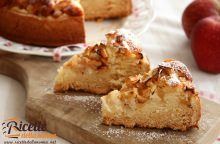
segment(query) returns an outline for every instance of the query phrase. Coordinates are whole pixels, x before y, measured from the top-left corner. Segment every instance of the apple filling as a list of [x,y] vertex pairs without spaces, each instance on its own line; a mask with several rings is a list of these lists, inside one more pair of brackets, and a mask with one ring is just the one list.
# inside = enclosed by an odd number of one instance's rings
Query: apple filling
[[32,14],[38,16],[45,17],[49,17],[57,18],[64,15],[69,16],[80,16],[83,14],[81,8],[81,7],[78,2],[79,1],[73,0],[75,1],[67,0],[2,0],[4,1],[0,2],[0,7],[6,7],[14,11],[26,14]]

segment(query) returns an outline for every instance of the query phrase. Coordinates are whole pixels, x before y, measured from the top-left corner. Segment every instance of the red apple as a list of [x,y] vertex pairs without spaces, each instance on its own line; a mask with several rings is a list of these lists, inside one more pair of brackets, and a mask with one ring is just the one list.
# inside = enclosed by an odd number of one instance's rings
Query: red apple
[[4,6],[8,3],[10,3],[10,1],[8,0],[0,0],[0,8]]
[[204,18],[211,16],[215,16],[220,14],[220,0],[195,0],[186,8],[183,14],[182,20],[182,24],[185,32],[188,38],[192,37],[191,36],[191,33],[193,29],[198,22]]
[[191,43],[191,47],[196,61],[200,69],[201,69],[208,72],[216,73],[220,73],[220,16],[212,16],[214,17],[209,17],[199,21],[195,26],[192,32]]

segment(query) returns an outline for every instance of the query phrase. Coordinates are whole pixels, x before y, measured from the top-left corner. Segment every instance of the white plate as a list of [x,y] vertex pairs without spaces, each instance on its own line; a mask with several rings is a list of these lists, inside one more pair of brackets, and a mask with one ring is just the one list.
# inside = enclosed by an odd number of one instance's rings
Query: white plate
[[[155,15],[152,4],[153,0],[133,0],[133,13],[128,17],[122,19],[112,20],[107,20],[100,22],[86,22],[85,26],[86,28],[86,40],[88,44],[93,44],[98,41],[101,41],[104,37],[105,33],[118,28],[124,28],[129,30],[138,36],[145,32],[148,28],[150,24],[154,19]],[[55,49],[49,49],[51,48],[33,46],[16,43],[0,37],[0,50],[2,50],[15,53],[31,55],[45,56],[50,57],[55,56],[53,55],[60,53],[62,57],[63,56],[70,56],[78,53],[82,51],[85,46],[85,44],[79,44],[59,47]]]

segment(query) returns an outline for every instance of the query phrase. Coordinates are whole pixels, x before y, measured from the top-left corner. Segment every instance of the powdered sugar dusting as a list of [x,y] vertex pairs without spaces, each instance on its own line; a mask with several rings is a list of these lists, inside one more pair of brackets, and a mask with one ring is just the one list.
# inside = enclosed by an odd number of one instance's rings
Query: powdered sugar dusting
[[63,96],[57,96],[57,99],[60,100],[61,100],[68,103],[76,104],[82,107],[87,111],[89,111],[100,112],[101,104],[100,97],[98,96],[77,96],[65,95]]
[[170,79],[168,79],[167,83],[169,84],[167,85],[174,86],[180,84],[180,80],[178,78],[176,74],[172,74],[170,77]]
[[159,143],[161,142],[175,144],[179,142],[183,142],[189,144],[190,144],[194,143],[192,139],[184,132],[181,132],[169,130],[159,130],[155,129],[139,128],[132,128],[134,129],[125,128],[121,126],[105,126],[100,123],[101,122],[96,121],[95,123],[92,123],[90,129],[95,133],[100,136],[108,139],[114,143],[124,143],[128,141],[130,142],[128,143]]
[[176,71],[178,71],[182,73],[183,75],[184,73],[184,75],[187,79],[192,80],[192,77],[187,67],[186,66],[186,65],[179,61],[172,60],[170,61],[165,61],[160,64],[159,65],[160,68],[170,68]]
[[125,128],[122,126],[107,126],[102,124],[102,120],[100,115],[95,118],[97,119],[94,119],[89,127],[89,131],[90,130],[97,135],[101,137],[109,140],[114,143],[127,143],[125,142],[134,143],[148,143],[152,144],[157,143],[165,143],[174,144],[179,143],[194,144],[196,140],[200,139],[206,132],[207,134],[207,130],[211,128],[218,118],[218,116],[214,116],[207,111],[209,111],[208,107],[204,106],[202,114],[202,117],[199,123],[199,129],[195,128],[190,129],[190,130],[185,132],[175,131],[169,129],[165,129],[159,130],[160,129],[139,128]]
[[[161,129],[137,128],[126,128],[122,126],[107,126],[102,124],[101,109],[101,103],[100,96],[94,96],[89,94],[77,93],[79,92],[75,93],[62,95],[56,95],[56,99],[61,103],[64,103],[65,105],[69,105],[73,108],[71,113],[78,115],[73,119],[78,122],[73,124],[77,125],[87,131],[108,142],[117,143],[131,143],[138,144],[147,143],[151,144],[158,143],[165,143],[174,144],[179,143],[194,144],[206,134],[209,129],[215,125],[219,118],[219,114],[213,115],[210,109],[210,104],[208,103],[202,107],[202,116],[199,122],[199,129],[195,128],[190,129],[190,130],[185,132],[175,131],[169,129],[165,129],[159,130]],[[88,119],[84,120],[78,121],[81,115],[82,115]]]
[[97,97],[93,96],[74,96],[64,95],[63,98],[64,101],[70,101],[68,102],[73,101],[74,101],[86,103],[89,102],[87,103],[92,102],[97,100]]

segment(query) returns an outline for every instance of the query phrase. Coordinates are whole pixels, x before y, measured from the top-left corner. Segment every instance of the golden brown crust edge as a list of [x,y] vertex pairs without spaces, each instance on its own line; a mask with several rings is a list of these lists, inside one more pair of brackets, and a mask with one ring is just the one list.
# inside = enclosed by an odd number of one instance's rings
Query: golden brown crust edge
[[84,29],[83,20],[84,18],[81,16],[62,18],[64,19],[50,19],[42,17],[34,16],[35,15],[17,13],[13,11],[9,10],[5,8],[1,8],[0,11],[0,35],[6,38],[16,42],[27,44],[42,46],[54,47],[59,46],[77,43],[84,43],[85,41],[85,33]]
[[109,118],[110,117],[104,117],[102,122],[104,123],[102,124],[109,125],[114,125],[119,126],[123,125],[127,128],[134,128],[135,126],[143,128],[152,128],[163,129],[165,128],[175,130],[183,131],[183,132],[188,130],[192,128],[198,128],[198,121],[196,124],[188,126],[182,125],[170,125],[166,127],[161,127],[161,125],[160,124],[152,126],[148,125],[144,122],[136,124],[133,124],[126,119],[117,119],[117,120]]

